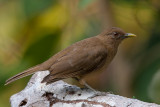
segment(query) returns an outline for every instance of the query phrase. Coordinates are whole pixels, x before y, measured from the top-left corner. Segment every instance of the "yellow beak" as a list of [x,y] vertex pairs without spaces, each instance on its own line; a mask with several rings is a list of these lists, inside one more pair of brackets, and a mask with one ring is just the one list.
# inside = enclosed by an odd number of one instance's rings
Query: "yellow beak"
[[131,33],[127,33],[126,32],[125,37],[136,37],[136,35]]

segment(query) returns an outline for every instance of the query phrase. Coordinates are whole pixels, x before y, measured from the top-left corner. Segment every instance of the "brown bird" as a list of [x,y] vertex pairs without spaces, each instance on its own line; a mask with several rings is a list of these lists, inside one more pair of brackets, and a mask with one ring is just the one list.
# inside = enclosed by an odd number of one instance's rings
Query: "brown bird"
[[40,71],[49,70],[50,72],[42,81],[42,83],[45,82],[48,84],[52,83],[56,81],[68,78],[76,78],[80,83],[81,84],[91,88],[85,81],[84,78],[89,77],[91,73],[95,72],[99,72],[100,73],[106,70],[108,66],[116,54],[117,52],[118,47],[122,40],[129,37],[134,37],[135,35],[130,33],[126,33],[121,29],[116,27],[112,27],[112,28],[106,30],[100,34],[96,36],[85,39],[80,41],[73,44],[67,48],[59,52],[46,61],[27,70],[12,77],[7,80],[5,85],[6,85],[16,80],[32,74],[38,71]]

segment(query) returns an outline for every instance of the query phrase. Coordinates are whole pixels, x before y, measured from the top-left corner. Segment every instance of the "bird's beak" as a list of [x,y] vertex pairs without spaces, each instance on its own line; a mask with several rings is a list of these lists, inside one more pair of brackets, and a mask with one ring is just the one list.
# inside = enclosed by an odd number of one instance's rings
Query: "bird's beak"
[[124,36],[128,38],[129,37],[136,37],[136,35],[131,33],[126,33]]

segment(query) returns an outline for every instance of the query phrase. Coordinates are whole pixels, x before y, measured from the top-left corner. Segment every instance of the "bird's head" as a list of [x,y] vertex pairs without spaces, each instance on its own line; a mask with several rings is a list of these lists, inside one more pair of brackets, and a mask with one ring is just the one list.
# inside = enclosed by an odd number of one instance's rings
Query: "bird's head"
[[118,44],[123,40],[127,38],[134,37],[137,35],[130,33],[125,33],[122,29],[115,27],[111,27],[113,28],[108,29],[101,33],[103,34],[101,34],[104,38],[104,35],[106,39],[107,37],[107,41],[113,42]]

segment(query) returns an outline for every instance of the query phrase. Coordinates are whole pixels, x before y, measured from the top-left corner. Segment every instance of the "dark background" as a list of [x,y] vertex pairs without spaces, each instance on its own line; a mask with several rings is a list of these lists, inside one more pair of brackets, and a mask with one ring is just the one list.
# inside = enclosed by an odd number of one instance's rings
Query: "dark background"
[[75,42],[98,34],[106,28],[113,26],[119,27],[123,29],[127,32],[133,33],[137,35],[137,37],[126,40],[120,45],[118,53],[110,66],[106,71],[108,70],[112,71],[112,75],[107,81],[105,73],[94,76],[89,80],[92,87],[106,91],[111,91],[112,93],[149,102],[160,103],[160,0],[87,0],[0,0],[0,100],[0,107],[10,107],[9,100],[10,96],[24,89],[30,77],[24,78],[4,87],[5,80],[14,75],[28,68],[44,61],[59,51],[65,48]]

